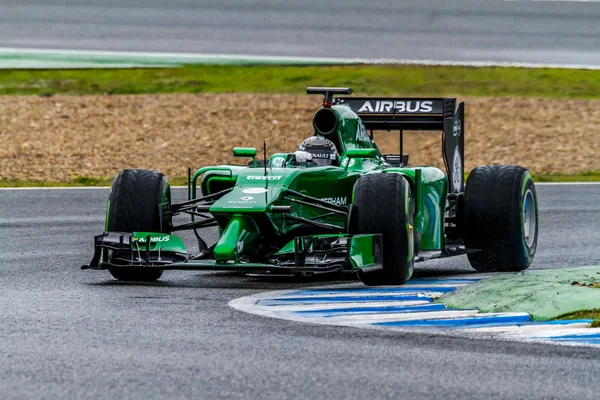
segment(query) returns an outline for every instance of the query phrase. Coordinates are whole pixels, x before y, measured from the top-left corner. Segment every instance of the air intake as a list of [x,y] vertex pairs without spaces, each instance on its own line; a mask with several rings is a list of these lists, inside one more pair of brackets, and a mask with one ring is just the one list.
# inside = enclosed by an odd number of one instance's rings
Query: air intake
[[324,136],[328,136],[335,133],[337,127],[339,122],[337,113],[331,108],[327,107],[323,107],[318,109],[313,118],[313,126],[316,132]]

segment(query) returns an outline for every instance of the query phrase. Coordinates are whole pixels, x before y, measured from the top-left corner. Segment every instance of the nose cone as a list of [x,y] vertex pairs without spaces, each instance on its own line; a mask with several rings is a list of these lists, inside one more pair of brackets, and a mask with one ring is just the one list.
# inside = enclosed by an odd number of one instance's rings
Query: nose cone
[[210,211],[213,212],[219,211],[236,212],[253,211],[260,212],[264,212],[271,201],[273,197],[272,190],[264,188],[248,187],[236,187],[234,190],[221,198],[211,207]]

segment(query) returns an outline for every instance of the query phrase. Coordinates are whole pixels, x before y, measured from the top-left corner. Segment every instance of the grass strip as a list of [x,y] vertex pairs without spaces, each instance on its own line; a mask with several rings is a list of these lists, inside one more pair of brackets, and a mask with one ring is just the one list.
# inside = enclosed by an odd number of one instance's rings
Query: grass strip
[[582,310],[564,314],[556,318],[558,320],[568,320],[587,319],[591,319],[595,320],[591,323],[591,327],[600,327],[600,309],[596,308],[598,309]]
[[3,70],[0,76],[0,95],[37,95],[48,96],[56,94],[88,95],[95,94],[210,93],[244,92],[249,93],[279,93],[302,94],[307,86],[348,86],[353,88],[358,95],[442,96],[446,95],[481,96],[510,96],[556,98],[600,98],[600,70],[536,69],[508,67],[470,67],[383,65],[351,65],[347,66],[190,66],[177,68],[60,70]]
[[[6,188],[13,187],[90,187],[111,186],[113,178],[78,177],[69,181],[52,181],[32,180],[0,179],[0,187]],[[600,182],[600,171],[594,171],[577,174],[543,174],[533,175],[534,181],[539,182]],[[169,177],[169,181],[172,186],[187,186],[187,177]]]
[[535,182],[600,182],[600,171],[590,171],[577,174],[534,174],[532,175]]

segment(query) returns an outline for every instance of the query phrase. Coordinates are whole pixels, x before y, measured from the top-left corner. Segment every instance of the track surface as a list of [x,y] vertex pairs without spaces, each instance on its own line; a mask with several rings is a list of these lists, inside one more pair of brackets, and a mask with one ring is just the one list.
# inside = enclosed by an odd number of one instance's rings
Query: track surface
[[[329,326],[316,326],[255,316],[235,311],[226,304],[232,299],[268,290],[297,288],[318,285],[322,282],[265,281],[227,274],[170,272],[157,284],[142,285],[122,284],[111,280],[106,272],[79,271],[79,266],[89,261],[92,236],[102,230],[107,190],[0,190],[0,279],[2,286],[0,301],[0,393],[7,398],[273,398],[462,398],[597,398],[597,377],[600,372],[600,350],[572,348],[384,332]],[[599,264],[600,185],[538,186],[540,205],[540,245],[534,268]],[[463,256],[443,262],[419,265],[415,276],[449,275],[472,272]],[[181,199],[185,191],[179,190],[174,194]]]
[[385,58],[403,59],[578,64],[600,65],[597,39],[600,35],[600,2],[474,0],[412,1],[377,0],[288,1],[266,0],[170,0],[64,0],[51,2],[40,0],[1,0],[0,5],[0,47],[179,52],[291,56]]

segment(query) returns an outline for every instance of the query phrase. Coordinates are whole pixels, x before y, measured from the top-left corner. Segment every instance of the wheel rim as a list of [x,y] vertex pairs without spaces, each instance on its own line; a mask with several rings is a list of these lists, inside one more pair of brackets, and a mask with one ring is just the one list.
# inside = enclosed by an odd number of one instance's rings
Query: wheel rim
[[523,204],[523,230],[525,238],[526,243],[529,249],[533,244],[536,237],[536,222],[535,201],[533,193],[531,189],[528,189],[525,194]]

